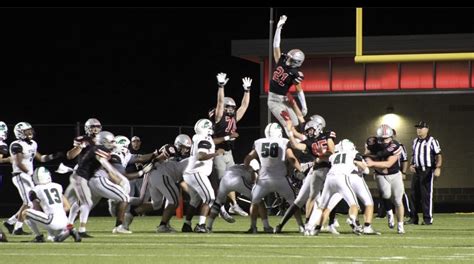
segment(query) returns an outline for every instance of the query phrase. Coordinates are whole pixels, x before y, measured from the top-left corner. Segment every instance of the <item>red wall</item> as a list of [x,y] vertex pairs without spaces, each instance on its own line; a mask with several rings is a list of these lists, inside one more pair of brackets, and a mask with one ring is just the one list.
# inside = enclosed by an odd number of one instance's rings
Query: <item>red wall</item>
[[[405,90],[460,89],[472,89],[473,77],[474,70],[469,71],[469,61],[451,62],[436,62],[435,68],[433,62],[406,63],[378,63],[362,65],[354,63],[353,57],[340,57],[338,58],[310,58],[306,59],[301,69],[305,77],[302,86],[305,92],[329,93],[330,92],[384,91]],[[267,94],[269,85],[268,78],[268,61],[264,62],[264,85],[265,91]],[[290,90],[294,92],[294,87]]]

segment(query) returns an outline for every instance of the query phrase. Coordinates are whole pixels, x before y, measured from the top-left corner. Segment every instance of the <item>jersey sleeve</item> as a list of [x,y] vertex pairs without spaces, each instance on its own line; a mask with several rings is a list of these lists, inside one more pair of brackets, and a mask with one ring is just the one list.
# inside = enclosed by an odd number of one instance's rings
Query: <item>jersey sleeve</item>
[[22,148],[21,144],[17,143],[13,143],[10,147],[11,154],[14,155],[20,153],[24,152],[23,151],[23,146]]
[[436,155],[441,154],[441,148],[439,143],[438,140],[434,139],[433,140],[431,148],[433,149],[433,150],[435,154]]
[[210,153],[209,152],[212,147],[212,143],[207,140],[203,139],[204,140],[199,141],[197,145],[198,149],[198,153],[199,152],[205,151],[206,153]]
[[120,164],[121,166],[121,160],[119,156],[115,154],[112,154],[110,157],[109,163],[110,162],[112,164]]
[[387,146],[386,150],[390,155],[400,155],[402,151],[402,148],[398,142],[392,141],[388,147]]

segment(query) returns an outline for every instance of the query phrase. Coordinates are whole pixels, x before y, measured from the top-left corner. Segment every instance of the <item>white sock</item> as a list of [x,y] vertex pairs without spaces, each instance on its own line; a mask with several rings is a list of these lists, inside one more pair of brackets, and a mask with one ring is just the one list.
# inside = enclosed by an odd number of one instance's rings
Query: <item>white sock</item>
[[207,223],[206,222],[206,216],[199,216],[199,225]]
[[264,228],[269,228],[270,227],[269,223],[268,218],[266,219],[262,219],[262,221]]
[[404,222],[398,222],[398,226],[399,228],[403,228],[404,226]]
[[79,230],[77,230],[81,233],[86,232],[86,227],[79,227]]
[[393,217],[393,210],[389,210],[388,212],[387,210],[387,215],[389,215]]

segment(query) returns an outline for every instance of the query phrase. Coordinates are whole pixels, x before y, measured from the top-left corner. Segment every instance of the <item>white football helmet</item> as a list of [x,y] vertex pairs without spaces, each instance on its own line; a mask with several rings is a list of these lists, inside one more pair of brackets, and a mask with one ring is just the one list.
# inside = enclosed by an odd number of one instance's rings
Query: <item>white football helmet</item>
[[[307,122],[306,122],[304,130],[305,130],[305,133],[308,138],[311,138],[319,136],[319,135],[322,131],[320,124],[315,120],[311,120]],[[313,129],[315,130],[311,133],[308,132],[311,132],[307,130]]]
[[192,140],[188,135],[184,134],[180,134],[175,138],[174,145],[181,154],[184,155],[189,151],[192,145]]
[[20,122],[15,125],[14,130],[15,137],[18,139],[25,140],[29,140],[33,139],[34,135],[34,131],[32,126],[27,122]]
[[301,67],[304,61],[305,57],[304,53],[301,50],[297,49],[291,49],[287,54],[288,60],[287,58],[286,65],[292,68],[294,68]]
[[264,132],[266,138],[281,138],[283,137],[282,130],[281,126],[277,123],[269,123],[266,127]]
[[115,147],[114,151],[119,152],[126,153],[130,152],[129,151],[130,140],[126,137],[121,135],[118,135],[114,137],[115,143]]
[[342,139],[335,147],[335,152],[339,152],[344,151],[344,152],[355,151],[356,149],[354,143],[347,139]]
[[211,136],[214,132],[212,126],[213,126],[212,122],[208,119],[201,119],[197,121],[194,127],[194,130],[196,134],[206,136]]
[[230,97],[224,97],[224,108],[225,114],[227,114],[229,116],[234,116],[235,114],[236,104],[234,100]]
[[49,170],[47,168],[43,167],[39,167],[34,170],[33,176],[32,178],[35,185],[42,185],[46,184],[51,183],[52,179],[51,178],[51,174]]
[[310,118],[311,121],[315,121],[317,125],[317,131],[316,131],[318,135],[322,132],[323,132],[323,130],[326,126],[326,122],[324,118],[322,116],[318,115],[312,115]]
[[96,135],[95,144],[98,145],[102,145],[108,149],[111,150],[113,150],[115,146],[115,139],[114,135],[110,132],[106,131],[102,131]]
[[383,124],[378,128],[376,133],[378,138],[386,138],[393,137],[394,133],[392,128],[388,125],[387,124]]
[[0,141],[6,140],[8,135],[8,128],[5,122],[1,121],[0,122]]
[[102,131],[102,126],[99,120],[95,118],[89,118],[86,122],[84,128],[86,135],[91,136],[96,135],[100,132]]

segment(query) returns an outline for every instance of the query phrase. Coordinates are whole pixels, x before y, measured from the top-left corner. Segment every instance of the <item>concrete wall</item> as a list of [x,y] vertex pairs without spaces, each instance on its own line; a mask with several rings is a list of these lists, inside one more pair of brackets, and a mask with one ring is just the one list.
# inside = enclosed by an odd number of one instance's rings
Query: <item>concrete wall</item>
[[[464,94],[436,94],[374,95],[368,94],[364,95],[349,96],[308,95],[307,100],[309,115],[316,114],[322,115],[327,123],[327,127],[336,131],[338,140],[347,138],[353,141],[361,153],[364,149],[364,144],[367,137],[375,134],[377,126],[382,123],[381,117],[386,114],[388,106],[392,106],[395,114],[399,115],[400,123],[396,127],[398,140],[406,146],[410,158],[412,153],[411,146],[413,140],[416,136],[416,129],[414,125],[422,119],[430,124],[430,134],[439,140],[442,149],[443,159],[443,167],[441,177],[436,180],[434,188],[474,188],[474,93],[466,93]],[[261,96],[261,129],[267,124],[267,116],[268,108],[266,102],[266,96]],[[368,182],[370,188],[376,188],[374,180]],[[409,180],[405,186],[409,188]]]

